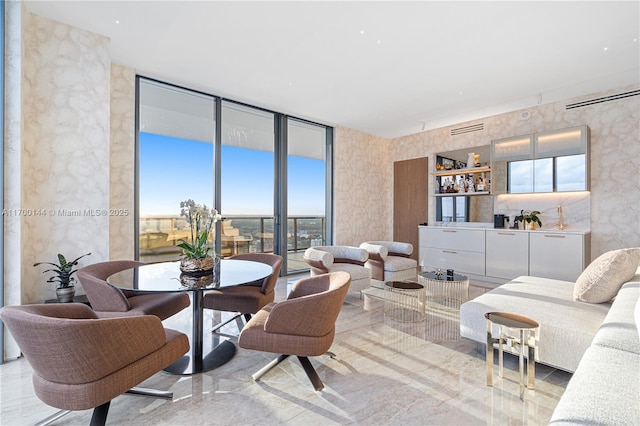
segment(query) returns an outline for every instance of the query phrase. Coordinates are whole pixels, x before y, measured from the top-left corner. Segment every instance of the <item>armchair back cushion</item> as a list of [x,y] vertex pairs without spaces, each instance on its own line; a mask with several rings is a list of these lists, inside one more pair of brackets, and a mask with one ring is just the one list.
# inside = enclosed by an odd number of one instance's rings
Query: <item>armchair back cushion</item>
[[145,264],[140,262],[127,260],[102,262],[86,266],[77,270],[77,275],[89,301],[93,309],[97,311],[126,312],[130,310],[131,306],[124,292],[106,283],[106,279],[111,275],[117,272],[127,269],[139,266]]
[[287,300],[265,306],[249,321],[240,334],[239,343],[241,348],[300,356],[318,356],[324,354],[332,344],[335,333],[335,324],[350,285],[350,275],[344,271],[319,275],[299,280],[294,286]]
[[263,263],[269,265],[273,268],[273,273],[261,280],[251,283],[244,284],[242,285],[257,286],[261,287],[261,292],[264,294],[268,294],[274,292],[277,281],[283,260],[281,256],[268,253],[248,253],[246,254],[240,254],[232,256],[231,259],[254,261]]
[[325,336],[333,330],[343,302],[348,290],[350,278],[346,272],[338,272],[334,274],[327,274],[301,280],[294,285],[287,300],[274,305],[264,326],[266,332],[284,334],[317,337]]
[[[80,384],[94,381],[122,368],[162,347],[167,339],[159,318],[152,316],[126,317],[110,319],[99,319],[87,305],[71,304],[23,305],[20,310],[9,307],[3,316],[4,320],[11,329],[21,329],[14,337],[22,351],[27,357],[35,373],[42,378],[53,382],[73,384]],[[105,345],[119,349],[116,351],[103,351]]]

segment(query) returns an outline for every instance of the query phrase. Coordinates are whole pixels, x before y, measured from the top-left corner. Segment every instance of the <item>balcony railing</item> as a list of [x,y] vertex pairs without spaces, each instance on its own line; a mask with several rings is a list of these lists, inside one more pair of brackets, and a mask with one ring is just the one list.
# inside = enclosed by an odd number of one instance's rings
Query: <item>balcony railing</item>
[[[153,261],[176,260],[180,257],[181,251],[177,246],[180,239],[190,239],[190,228],[182,216],[145,216],[140,218],[140,237],[139,242],[140,260],[148,262]],[[255,252],[273,253],[273,217],[257,216],[225,216],[220,226],[221,252],[223,257],[229,256],[240,253]],[[295,253],[303,251],[312,246],[324,245],[326,240],[325,235],[325,216],[294,216],[287,219],[287,253]]]

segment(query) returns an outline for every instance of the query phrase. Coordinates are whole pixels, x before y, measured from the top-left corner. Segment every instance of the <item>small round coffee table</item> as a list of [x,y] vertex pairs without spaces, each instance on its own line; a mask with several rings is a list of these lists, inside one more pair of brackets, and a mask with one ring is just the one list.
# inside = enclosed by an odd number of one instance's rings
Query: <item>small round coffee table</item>
[[467,276],[453,273],[453,276],[439,275],[434,272],[422,272],[419,276],[420,282],[425,286],[427,303],[430,308],[445,310],[458,310],[460,305],[468,300],[469,280]]
[[384,312],[385,316],[395,321],[402,322],[419,322],[425,320],[425,291],[424,286],[418,283],[409,281],[389,281],[384,283]]

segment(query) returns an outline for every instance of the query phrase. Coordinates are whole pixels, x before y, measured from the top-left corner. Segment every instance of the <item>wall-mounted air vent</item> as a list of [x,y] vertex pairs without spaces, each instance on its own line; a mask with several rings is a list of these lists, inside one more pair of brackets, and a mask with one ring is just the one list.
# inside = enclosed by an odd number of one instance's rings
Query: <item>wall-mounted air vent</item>
[[566,105],[565,109],[568,110],[592,105],[621,99],[629,97],[636,96],[640,95],[640,90],[636,90],[617,94],[598,98],[587,100]]
[[468,126],[452,129],[450,131],[450,135],[453,136],[471,132],[479,131],[484,130],[484,123],[479,123],[481,124],[476,124]]

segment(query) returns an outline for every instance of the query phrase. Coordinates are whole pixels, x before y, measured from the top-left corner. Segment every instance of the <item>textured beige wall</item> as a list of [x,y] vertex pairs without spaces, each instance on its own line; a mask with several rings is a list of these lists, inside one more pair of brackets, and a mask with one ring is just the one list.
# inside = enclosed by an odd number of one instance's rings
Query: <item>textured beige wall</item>
[[[542,211],[543,220],[551,226],[557,222],[556,206],[562,203],[570,229],[591,229],[592,259],[608,250],[624,247],[640,246],[640,226],[636,216],[640,202],[640,179],[637,162],[640,157],[640,98],[636,96],[576,109],[565,110],[566,104],[638,89],[634,86],[620,88],[579,98],[529,108],[530,118],[523,119],[522,114],[525,110],[512,112],[411,135],[393,140],[392,157],[394,161],[429,156],[431,170],[435,170],[435,153],[466,148],[473,152],[473,147],[491,144],[490,140],[587,124],[591,130],[591,195],[540,194],[500,197],[496,198],[496,212],[512,214],[523,208],[535,208]],[[484,130],[450,137],[450,129],[477,123],[484,123]],[[434,221],[435,214],[433,197],[429,199],[430,222]],[[433,194],[434,182],[429,181],[430,191]],[[634,211],[633,220],[629,215]]]
[[134,209],[135,149],[135,70],[118,65],[111,64],[111,136],[110,157],[110,207],[112,214],[109,219],[109,260],[135,259],[134,247]]
[[[4,132],[4,211],[20,211],[22,206],[21,170],[22,100],[21,80],[22,76],[22,31],[24,7],[22,3],[12,2],[6,2],[5,7],[5,77]],[[22,304],[22,266],[23,262],[21,232],[22,216],[4,214],[3,218],[4,222],[4,267],[2,271],[4,284],[4,304],[9,305]],[[4,359],[15,358],[20,355],[20,350],[15,341],[8,333],[4,333],[4,354]]]
[[81,261],[81,265],[108,259],[109,223],[109,180],[110,76],[109,42],[107,38],[30,14],[25,12],[23,36],[22,81],[22,102],[21,177],[22,209],[30,213],[22,220],[22,289],[23,303],[32,303],[55,297],[55,286],[47,283],[42,267],[34,268],[32,263],[40,261],[54,261],[58,252],[72,258],[91,251],[92,256]]
[[356,246],[367,240],[382,240],[392,238],[393,202],[392,187],[393,163],[390,158],[390,140],[343,127],[339,127],[335,129],[334,154],[334,214],[335,244]]

